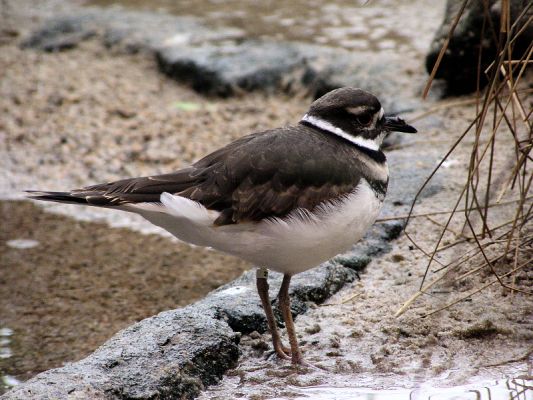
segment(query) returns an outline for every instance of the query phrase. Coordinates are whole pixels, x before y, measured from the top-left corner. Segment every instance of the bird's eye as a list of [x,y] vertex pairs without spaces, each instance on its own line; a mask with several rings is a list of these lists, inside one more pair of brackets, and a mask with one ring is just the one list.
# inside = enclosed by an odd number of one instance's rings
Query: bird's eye
[[357,115],[356,119],[358,123],[364,126],[368,126],[372,121],[372,117],[368,114],[363,114],[358,116]]

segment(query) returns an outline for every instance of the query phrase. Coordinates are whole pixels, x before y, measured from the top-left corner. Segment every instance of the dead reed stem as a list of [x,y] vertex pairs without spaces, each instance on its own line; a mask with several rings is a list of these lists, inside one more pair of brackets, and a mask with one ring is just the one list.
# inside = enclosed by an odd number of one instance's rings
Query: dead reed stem
[[[481,30],[492,37],[497,46],[496,57],[485,70],[481,70],[481,54],[478,58],[478,90],[473,98],[449,102],[429,109],[410,119],[415,120],[452,107],[476,105],[476,114],[468,126],[456,140],[420,188],[407,215],[383,218],[378,221],[405,219],[407,224],[411,219],[423,217],[439,229],[436,233],[431,250],[426,250],[418,240],[417,235],[406,230],[406,236],[411,242],[428,260],[419,290],[400,307],[395,316],[403,314],[420,297],[427,294],[453,272],[460,274],[450,282],[464,281],[478,276],[474,282],[477,287],[467,293],[458,293],[458,298],[437,309],[428,311],[424,316],[429,316],[453,306],[497,283],[512,293],[533,294],[518,285],[518,274],[533,266],[533,205],[531,191],[533,175],[528,163],[532,162],[533,134],[531,118],[533,111],[531,96],[532,90],[524,81],[528,73],[527,69],[533,62],[533,43],[529,44],[519,57],[513,58],[515,44],[533,19],[528,13],[532,6],[531,2],[520,11],[513,22],[509,0],[501,0],[501,12],[498,30],[489,16],[489,4],[487,0],[483,0],[485,20]],[[471,143],[467,176],[451,210],[438,210],[421,213],[413,212],[423,191],[441,169],[443,164],[453,153],[466,148]],[[469,1],[465,0],[454,19],[423,92],[424,99],[427,95],[459,21]],[[496,155],[511,154],[504,164],[496,162]],[[483,91],[479,90],[483,73],[489,82]],[[431,217],[446,214],[446,222],[441,222]],[[456,238],[451,243],[441,244],[445,236]],[[430,273],[441,273],[429,282],[425,282]],[[499,214],[493,209],[497,206],[505,207]],[[513,215],[512,219],[502,220],[504,214]],[[446,255],[453,260],[449,262],[441,261]],[[462,250],[462,254],[456,255],[458,244]],[[488,271],[488,276],[478,275],[483,270]],[[438,268],[432,271],[433,264],[438,264]],[[504,199],[512,194],[514,199]],[[440,252],[444,257],[435,258]],[[463,229],[456,228],[459,223]]]

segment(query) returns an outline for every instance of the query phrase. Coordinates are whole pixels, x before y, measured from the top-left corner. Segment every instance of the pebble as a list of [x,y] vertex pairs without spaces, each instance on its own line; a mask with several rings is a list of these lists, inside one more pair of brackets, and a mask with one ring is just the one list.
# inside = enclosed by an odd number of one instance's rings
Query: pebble
[[7,246],[12,248],[19,249],[30,249],[38,246],[39,244],[40,243],[36,240],[28,239],[13,239],[15,240],[10,240],[6,242]]

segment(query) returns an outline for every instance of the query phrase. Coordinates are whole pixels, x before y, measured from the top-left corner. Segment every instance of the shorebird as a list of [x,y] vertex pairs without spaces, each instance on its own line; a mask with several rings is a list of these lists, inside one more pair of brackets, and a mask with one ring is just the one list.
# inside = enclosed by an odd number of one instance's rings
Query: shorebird
[[[290,308],[289,285],[293,275],[310,269],[347,250],[362,237],[378,216],[385,196],[389,177],[387,162],[381,147],[384,138],[391,131],[415,133],[416,129],[396,117],[387,117],[377,98],[364,90],[347,87],[331,91],[313,102],[308,111],[296,125],[249,134],[213,152],[190,166],[168,174],[126,179],[63,192],[29,191],[29,198],[110,208],[137,213],[156,225],[165,229],[182,241],[213,248],[239,257],[257,266],[256,280],[259,296],[264,309],[275,352],[281,359],[291,359],[293,364],[305,364],[298,344]],[[268,293],[267,269],[284,273],[279,295],[279,304],[286,327],[290,348],[283,345],[279,334]]]

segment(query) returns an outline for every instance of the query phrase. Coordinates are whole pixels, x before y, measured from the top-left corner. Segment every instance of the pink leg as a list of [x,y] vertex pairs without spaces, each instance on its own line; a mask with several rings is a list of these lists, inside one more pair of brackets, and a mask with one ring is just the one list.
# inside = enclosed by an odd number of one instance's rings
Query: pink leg
[[305,365],[302,354],[299,347],[297,339],[290,306],[289,288],[291,277],[289,274],[285,274],[282,283],[279,294],[280,307],[285,322],[291,349],[291,357],[293,365]]
[[267,320],[269,332],[271,333],[274,350],[280,359],[289,359],[290,350],[283,346],[277,327],[274,315],[269,298],[268,271],[264,268],[258,268],[256,276],[256,285]]

